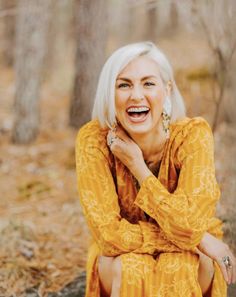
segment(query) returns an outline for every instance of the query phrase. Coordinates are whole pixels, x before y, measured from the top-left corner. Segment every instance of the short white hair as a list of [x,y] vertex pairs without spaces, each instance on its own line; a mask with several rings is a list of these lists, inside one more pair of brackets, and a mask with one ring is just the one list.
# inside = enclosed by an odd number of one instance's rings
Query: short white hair
[[177,87],[175,82],[172,68],[166,57],[158,47],[151,42],[138,42],[140,43],[135,43],[124,46],[118,49],[108,58],[103,67],[99,79],[92,114],[92,119],[97,119],[102,127],[111,127],[115,124],[117,124],[116,118],[115,101],[115,88],[116,80],[119,74],[126,66],[130,62],[136,58],[145,55],[151,58],[158,64],[160,75],[165,85],[170,81],[172,86],[171,90],[170,99],[172,104],[171,123],[185,116],[185,107],[183,99]]

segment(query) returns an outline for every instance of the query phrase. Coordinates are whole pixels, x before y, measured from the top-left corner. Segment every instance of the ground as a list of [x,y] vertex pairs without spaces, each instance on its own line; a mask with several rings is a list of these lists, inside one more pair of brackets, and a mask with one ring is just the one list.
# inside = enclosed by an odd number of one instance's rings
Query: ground
[[41,296],[46,296],[45,292],[57,292],[81,273],[84,270],[88,237],[88,233],[82,216],[77,193],[74,156],[74,144],[77,131],[68,127],[67,123],[68,105],[68,97],[53,96],[46,91],[42,99],[41,131],[36,141],[30,145],[15,145],[11,143],[12,110],[11,81],[12,73],[6,71],[4,77],[7,88],[0,94],[5,94],[9,100],[1,101],[0,116],[1,120],[0,133],[0,186],[1,190],[0,213],[0,296],[25,296],[25,288],[38,287]]

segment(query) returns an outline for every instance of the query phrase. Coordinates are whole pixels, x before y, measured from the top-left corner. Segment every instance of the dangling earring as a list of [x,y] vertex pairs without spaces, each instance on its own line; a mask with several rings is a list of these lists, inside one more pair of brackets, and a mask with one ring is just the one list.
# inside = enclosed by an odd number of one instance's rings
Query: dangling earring
[[168,95],[165,99],[164,106],[163,104],[162,118],[163,116],[162,123],[163,129],[166,134],[167,140],[170,137],[169,126],[170,125],[171,113],[172,106],[171,101]]

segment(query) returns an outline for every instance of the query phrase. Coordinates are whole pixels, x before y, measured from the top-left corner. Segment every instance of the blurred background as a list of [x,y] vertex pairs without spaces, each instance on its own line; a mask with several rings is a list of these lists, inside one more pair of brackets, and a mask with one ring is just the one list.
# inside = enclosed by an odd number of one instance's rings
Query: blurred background
[[[1,191],[0,210],[0,296],[79,296],[80,284],[83,285],[87,246],[89,239],[88,231],[81,212],[77,191],[74,156],[74,144],[77,131],[85,122],[89,121],[99,73],[107,57],[117,48],[131,42],[150,40],[159,46],[166,54],[174,69],[176,81],[185,100],[188,116],[203,116],[210,124],[214,133],[216,174],[221,190],[221,200],[217,207],[217,214],[224,222],[225,240],[236,255],[236,211],[235,207],[236,177],[235,157],[236,153],[236,75],[235,71],[236,61],[236,1],[232,0],[83,0],[0,0],[0,187]],[[230,286],[228,296],[236,296],[236,286]],[[77,295],[70,295],[77,290]]]

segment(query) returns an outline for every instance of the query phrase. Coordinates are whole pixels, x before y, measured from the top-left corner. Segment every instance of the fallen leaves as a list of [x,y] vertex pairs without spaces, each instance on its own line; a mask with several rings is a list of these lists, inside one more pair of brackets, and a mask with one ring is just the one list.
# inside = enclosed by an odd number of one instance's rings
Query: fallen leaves
[[[0,296],[9,297],[25,297],[26,291],[30,288],[36,291],[39,296],[45,297],[50,292],[56,292],[75,279],[85,267],[88,237],[88,233],[78,200],[74,160],[74,144],[76,132],[67,127],[67,123],[63,123],[64,129],[54,129],[47,121],[43,123],[48,127],[43,128],[35,144],[18,146],[10,143],[10,135],[7,131],[1,138],[0,183],[1,192],[0,207]],[[67,98],[63,98],[60,102],[64,108],[68,103]],[[55,112],[56,108],[50,108],[50,112]],[[59,104],[52,100],[49,104]]]

